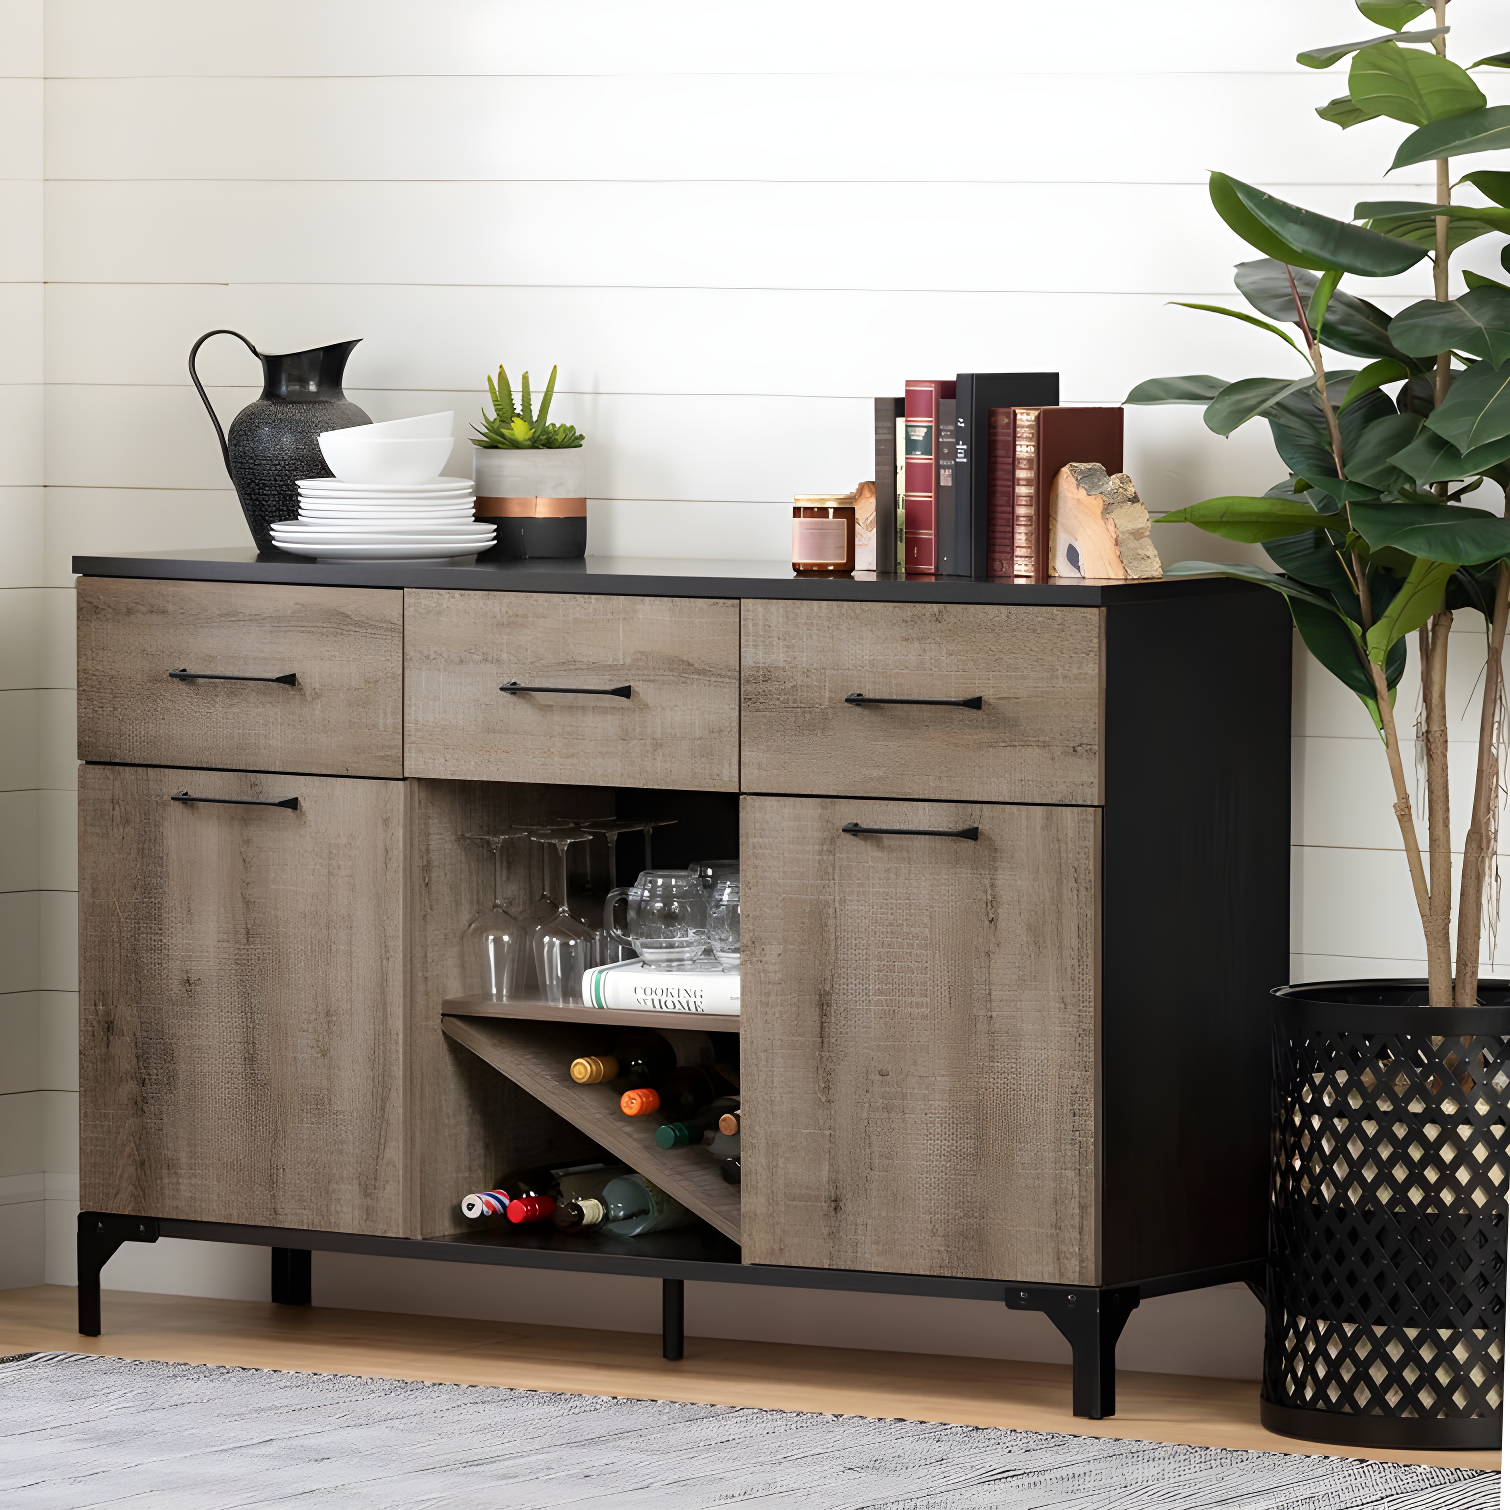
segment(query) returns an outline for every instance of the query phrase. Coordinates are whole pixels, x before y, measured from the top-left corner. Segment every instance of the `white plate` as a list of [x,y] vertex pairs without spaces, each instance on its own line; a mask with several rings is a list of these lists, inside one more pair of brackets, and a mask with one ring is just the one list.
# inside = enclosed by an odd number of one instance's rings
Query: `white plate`
[[300,510],[299,522],[320,522],[334,524],[372,523],[377,524],[403,522],[426,523],[476,523],[470,510],[427,511],[421,510],[395,510],[378,513],[369,511],[334,512],[305,507]]
[[448,491],[472,490],[473,482],[466,478],[447,476],[418,483],[353,483],[330,477],[299,480],[296,485],[302,491],[312,490],[341,495],[372,496],[399,493],[430,494]]
[[410,514],[417,517],[470,516],[473,511],[470,501],[437,504],[415,501],[387,505],[365,504],[334,504],[312,500],[301,500],[300,515],[316,513],[324,517],[370,517],[385,518],[400,514]]
[[443,502],[461,499],[471,500],[475,495],[472,489],[465,488],[425,493],[396,491],[386,494],[335,494],[320,490],[301,489],[299,495],[302,500],[350,503],[371,503],[375,504],[400,503],[408,501]]
[[392,543],[408,541],[439,541],[447,543],[470,541],[475,544],[493,541],[493,532],[420,530],[370,530],[330,531],[319,529],[302,530],[274,531],[273,536],[276,540],[346,542],[373,541]]
[[325,560],[402,560],[419,561],[476,557],[480,548],[477,543],[446,545],[387,544],[357,545],[297,544],[279,542],[278,548],[288,553]]

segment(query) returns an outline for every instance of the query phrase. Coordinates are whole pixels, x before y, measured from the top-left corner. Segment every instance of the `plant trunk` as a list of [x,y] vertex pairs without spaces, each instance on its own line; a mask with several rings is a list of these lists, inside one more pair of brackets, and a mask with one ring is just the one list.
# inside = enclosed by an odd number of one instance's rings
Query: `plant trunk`
[[1443,610],[1421,630],[1421,674],[1425,723],[1430,881],[1430,906],[1426,928],[1429,1004],[1434,1007],[1452,1005],[1453,981],[1451,944],[1452,860],[1450,823],[1446,685],[1447,653],[1452,614]]
[[1499,754],[1497,734],[1503,677],[1502,660],[1507,620],[1510,615],[1510,565],[1499,563],[1495,601],[1491,623],[1479,735],[1474,795],[1464,852],[1458,914],[1457,969],[1454,999],[1458,1006],[1476,1005],[1482,930],[1483,895],[1487,869],[1493,858],[1489,836],[1497,827],[1491,820],[1499,801]]
[[1413,889],[1427,944],[1429,967],[1432,947],[1431,924],[1431,899],[1414,821],[1411,802],[1405,776],[1396,722],[1383,668],[1369,663],[1383,730],[1385,746],[1396,797],[1394,808],[1407,855]]

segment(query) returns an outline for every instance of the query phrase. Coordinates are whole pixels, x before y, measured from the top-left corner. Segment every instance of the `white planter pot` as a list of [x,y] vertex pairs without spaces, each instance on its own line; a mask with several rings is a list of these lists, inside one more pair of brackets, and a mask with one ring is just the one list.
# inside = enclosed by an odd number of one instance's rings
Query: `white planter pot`
[[499,548],[505,556],[520,558],[577,558],[586,552],[586,448],[528,450],[489,449],[473,446],[473,468],[477,518],[493,520],[498,526]]

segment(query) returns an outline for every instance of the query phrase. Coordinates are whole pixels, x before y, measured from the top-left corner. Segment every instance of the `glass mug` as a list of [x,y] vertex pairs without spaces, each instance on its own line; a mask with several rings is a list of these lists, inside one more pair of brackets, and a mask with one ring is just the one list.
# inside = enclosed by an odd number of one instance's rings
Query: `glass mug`
[[711,947],[722,969],[729,973],[737,973],[740,965],[740,885],[737,872],[732,876],[721,877],[714,883],[709,915],[709,930]]
[[[642,872],[632,888],[617,888],[609,893],[604,904],[605,930],[617,941],[631,946],[646,964],[658,968],[691,969],[705,953],[708,942],[708,893],[697,876],[684,870]],[[626,901],[626,929],[622,932],[615,925],[616,904],[621,897]]]

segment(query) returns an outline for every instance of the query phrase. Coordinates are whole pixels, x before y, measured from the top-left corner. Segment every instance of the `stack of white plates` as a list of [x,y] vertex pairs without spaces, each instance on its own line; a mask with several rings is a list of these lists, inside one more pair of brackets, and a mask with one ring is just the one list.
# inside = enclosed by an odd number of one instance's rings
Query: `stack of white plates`
[[271,533],[279,550],[319,559],[418,560],[466,557],[489,548],[496,542],[496,526],[474,521],[474,487],[468,479],[445,477],[422,483],[354,483],[330,477],[298,481],[300,507],[298,520],[273,524]]

